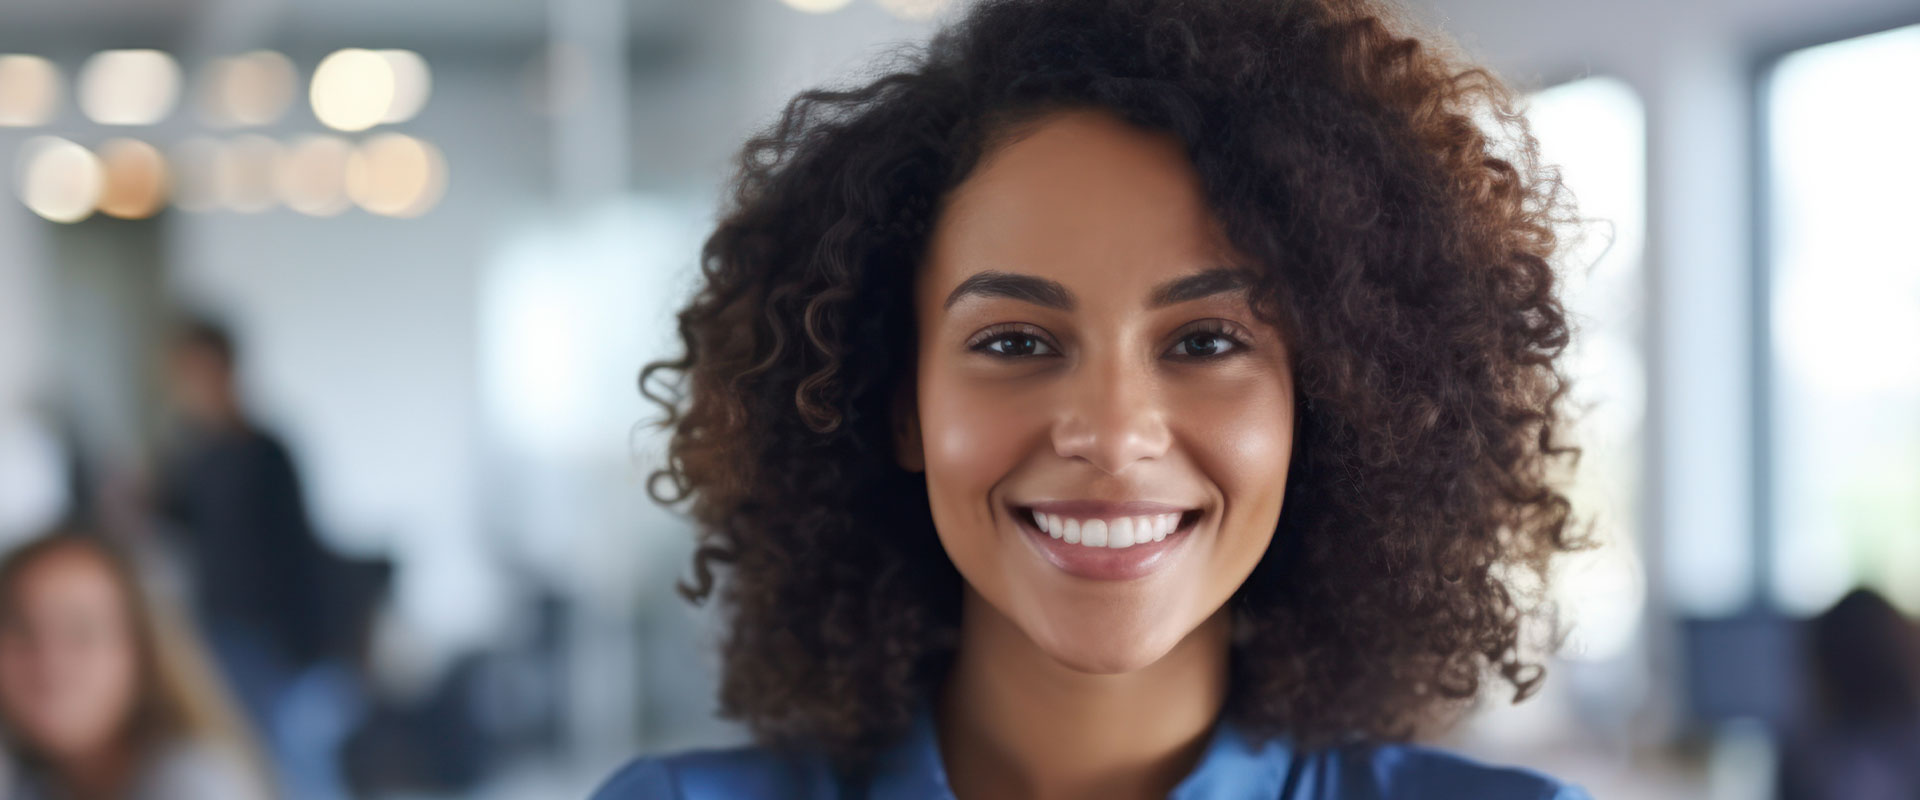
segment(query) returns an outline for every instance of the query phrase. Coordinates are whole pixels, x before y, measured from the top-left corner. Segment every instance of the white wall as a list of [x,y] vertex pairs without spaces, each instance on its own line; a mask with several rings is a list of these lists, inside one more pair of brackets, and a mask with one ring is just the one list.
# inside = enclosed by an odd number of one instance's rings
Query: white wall
[[67,503],[63,480],[64,458],[44,413],[46,369],[45,323],[41,298],[48,296],[39,218],[17,203],[0,203],[0,543],[27,536],[51,522]]

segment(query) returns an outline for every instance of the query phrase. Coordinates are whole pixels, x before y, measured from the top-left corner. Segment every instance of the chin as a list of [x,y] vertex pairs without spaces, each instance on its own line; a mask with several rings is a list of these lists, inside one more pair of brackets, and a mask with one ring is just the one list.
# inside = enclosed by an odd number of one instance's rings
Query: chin
[[1182,638],[1182,632],[1166,630],[1167,621],[1160,621],[1159,625],[1142,628],[1125,624],[1103,624],[1069,623],[1079,632],[1064,632],[1047,640],[1035,639],[1044,651],[1060,664],[1076,671],[1091,674],[1123,674],[1147,668],[1166,656]]

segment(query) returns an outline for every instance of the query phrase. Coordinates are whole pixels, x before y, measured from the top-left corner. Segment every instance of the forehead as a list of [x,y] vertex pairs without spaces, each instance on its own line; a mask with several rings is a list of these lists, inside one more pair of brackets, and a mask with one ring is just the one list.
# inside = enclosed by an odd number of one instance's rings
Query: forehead
[[14,601],[21,606],[38,609],[109,608],[116,606],[119,600],[119,590],[112,575],[105,565],[89,554],[77,550],[63,549],[46,553],[22,570],[14,588]]
[[951,193],[934,228],[921,284],[927,295],[941,295],[975,272],[994,270],[1039,275],[1058,280],[1082,295],[1143,294],[1168,278],[1230,261],[1227,244],[1205,202],[1200,181],[1180,142],[1171,135],[1135,127],[1103,111],[1056,112],[1022,129],[1025,134],[988,152],[974,172]]

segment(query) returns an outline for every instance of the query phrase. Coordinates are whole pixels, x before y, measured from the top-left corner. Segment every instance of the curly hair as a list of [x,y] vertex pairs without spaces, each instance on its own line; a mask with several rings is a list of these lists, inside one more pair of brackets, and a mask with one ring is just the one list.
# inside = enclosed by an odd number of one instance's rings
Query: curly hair
[[[1522,622],[1548,608],[1539,598],[1551,556],[1583,545],[1557,467],[1580,456],[1564,441],[1566,377],[1556,363],[1570,338],[1551,260],[1571,206],[1555,171],[1542,165],[1510,88],[1432,41],[1397,32],[1405,24],[1372,0],[985,0],[921,47],[900,49],[862,86],[804,91],[744,147],[724,212],[702,251],[702,287],[676,319],[684,354],[643,368],[639,390],[666,409],[667,461],[647,482],[656,502],[686,505],[700,536],[684,596],[698,604],[718,594],[730,623],[722,645],[721,714],[748,723],[763,744],[808,743],[850,763],[867,757],[906,729],[917,698],[943,678],[956,646],[961,579],[936,539],[924,479],[893,461],[890,398],[913,375],[916,329],[909,289],[943,199],[993,147],[1056,110],[1094,108],[1183,141],[1211,210],[1259,269],[1252,307],[1288,338],[1298,390],[1296,447],[1273,544],[1231,602],[1237,616],[1227,714],[1251,731],[1314,743],[1403,738],[1469,703],[1496,674],[1522,700],[1544,676],[1523,645]],[[648,379],[663,369],[678,378],[656,390]]]

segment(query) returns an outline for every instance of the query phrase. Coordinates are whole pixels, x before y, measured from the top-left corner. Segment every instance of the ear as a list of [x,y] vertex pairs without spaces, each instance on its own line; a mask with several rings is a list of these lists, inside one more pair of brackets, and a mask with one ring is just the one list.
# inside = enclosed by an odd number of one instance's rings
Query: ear
[[923,472],[925,468],[923,445],[917,407],[917,389],[915,377],[910,373],[895,390],[890,414],[896,461],[904,469],[910,472]]

